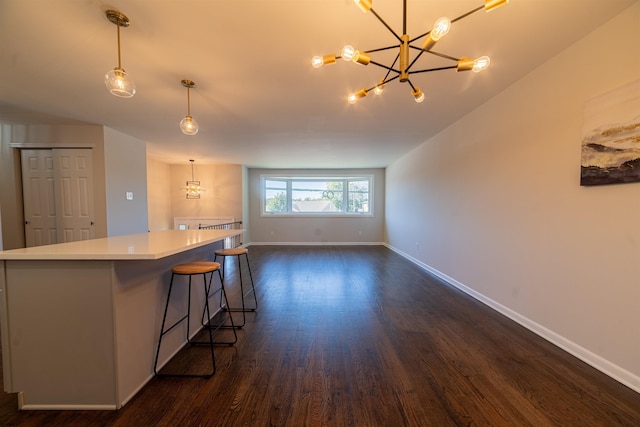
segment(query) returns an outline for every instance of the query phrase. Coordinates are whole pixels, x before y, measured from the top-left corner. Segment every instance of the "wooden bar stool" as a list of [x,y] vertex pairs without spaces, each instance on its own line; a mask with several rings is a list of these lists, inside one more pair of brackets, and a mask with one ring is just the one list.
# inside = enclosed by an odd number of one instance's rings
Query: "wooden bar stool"
[[[236,257],[238,269],[241,294],[241,301],[242,307],[228,307],[227,309],[231,312],[242,312],[242,323],[235,326],[239,328],[244,326],[246,322],[245,312],[254,312],[257,308],[258,304],[248,256],[248,249],[244,247],[236,247],[234,248],[219,249],[215,251],[214,262],[218,257],[222,257],[222,275],[225,276],[224,272],[226,268],[224,268],[226,257]],[[244,256],[249,274],[250,282],[250,288],[245,293],[244,288],[240,258],[242,256]],[[251,293],[253,296],[253,307],[247,307],[245,300],[245,296]]]
[[[234,337],[233,341],[226,341],[218,342],[213,340],[213,333],[222,326],[222,321],[218,327],[211,326],[211,311],[209,305],[209,297],[211,288],[213,284],[213,275],[217,270],[220,283],[220,287],[216,292],[221,292],[221,297],[228,307],[227,297],[224,287],[223,277],[220,271],[220,263],[216,262],[193,262],[173,266],[171,279],[166,303],[163,318],[154,364],[154,374],[158,376],[187,377],[202,377],[207,378],[215,374],[216,368],[214,352],[214,344],[221,344],[233,345],[237,340],[237,336],[234,329]],[[159,373],[157,370],[157,364],[163,336],[184,321],[186,321],[187,327],[187,344],[196,345],[209,345],[211,352],[211,358],[212,368],[210,373],[200,374],[183,373],[181,374],[173,374]],[[192,277],[195,275],[202,275],[205,294],[204,313],[205,311],[207,321],[206,325],[209,341],[192,341],[190,334],[191,288]],[[166,320],[168,308],[170,302],[174,279],[176,275],[188,276],[187,313],[170,326],[165,329]],[[209,272],[211,275],[208,284],[206,276]],[[233,327],[233,318],[229,315],[230,322]]]

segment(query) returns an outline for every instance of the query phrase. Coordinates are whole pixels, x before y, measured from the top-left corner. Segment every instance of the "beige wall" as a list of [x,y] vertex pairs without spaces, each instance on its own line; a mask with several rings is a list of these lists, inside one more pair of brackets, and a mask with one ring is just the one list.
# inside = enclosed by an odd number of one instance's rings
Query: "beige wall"
[[330,170],[331,173],[342,174],[356,173],[361,174],[372,174],[374,178],[374,215],[370,217],[274,217],[261,215],[261,174],[326,174],[328,170],[303,170],[249,169],[249,204],[248,209],[250,240],[253,244],[274,243],[379,243],[383,242],[385,193],[384,184],[385,174],[383,169]]
[[583,112],[586,101],[639,78],[640,3],[635,5],[527,75],[511,87],[387,168],[387,236],[390,246],[496,308],[640,392],[640,198],[640,183],[585,187],[579,185]]
[[149,159],[147,163],[148,172],[149,202],[149,226],[152,231],[173,228],[173,217],[233,217],[237,220],[243,220],[243,169],[241,165],[226,164],[220,165],[194,164],[195,179],[201,181],[201,186],[204,190],[200,199],[186,199],[185,193],[186,181],[191,179],[191,166],[187,161],[180,165],[168,165],[157,160]]
[[[104,135],[106,203],[108,236],[115,236],[148,232],[148,218],[146,156],[146,143],[142,140],[127,135],[112,129],[104,127]],[[127,192],[133,193],[133,200],[129,200],[125,197]]]
[[156,231],[172,229],[173,225],[171,210],[171,166],[158,160],[147,158],[147,183],[148,205],[148,223],[150,231]]

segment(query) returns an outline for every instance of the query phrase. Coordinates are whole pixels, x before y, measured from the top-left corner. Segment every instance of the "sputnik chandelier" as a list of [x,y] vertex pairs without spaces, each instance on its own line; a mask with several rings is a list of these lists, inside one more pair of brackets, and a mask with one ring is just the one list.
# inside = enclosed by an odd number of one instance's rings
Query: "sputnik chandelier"
[[[386,84],[397,79],[401,82],[407,82],[411,87],[414,100],[418,103],[422,102],[425,97],[423,92],[411,82],[410,75],[450,69],[465,71],[471,70],[476,73],[488,68],[490,61],[489,57],[483,56],[476,59],[465,57],[457,58],[433,51],[434,45],[448,33],[453,23],[463,19],[483,9],[490,11],[509,2],[509,0],[484,0],[484,4],[452,20],[445,17],[437,19],[431,30],[412,39],[407,34],[407,0],[403,0],[403,34],[399,35],[378,15],[372,7],[373,0],[354,0],[357,6],[365,13],[370,11],[393,35],[400,43],[389,46],[366,51],[360,51],[349,45],[344,46],[340,55],[334,54],[313,57],[312,64],[315,69],[323,65],[336,63],[337,58],[363,65],[373,64],[386,70],[386,74],[374,87],[364,88],[348,96],[348,102],[353,104],[373,90],[376,95],[381,94]],[[414,65],[424,53],[430,54],[456,62],[456,65],[425,69],[413,70]],[[371,59],[371,53],[394,49],[399,47],[399,52],[390,66],[384,65]],[[417,55],[410,62],[410,49],[418,51]],[[421,47],[411,44],[425,37]]]

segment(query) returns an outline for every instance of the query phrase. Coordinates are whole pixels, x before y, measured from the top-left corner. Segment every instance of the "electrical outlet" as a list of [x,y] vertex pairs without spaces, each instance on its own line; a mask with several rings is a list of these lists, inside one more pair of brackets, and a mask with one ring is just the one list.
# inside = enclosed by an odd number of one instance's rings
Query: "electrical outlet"
[[129,200],[133,200],[134,196],[133,198],[133,192],[126,192],[126,199]]

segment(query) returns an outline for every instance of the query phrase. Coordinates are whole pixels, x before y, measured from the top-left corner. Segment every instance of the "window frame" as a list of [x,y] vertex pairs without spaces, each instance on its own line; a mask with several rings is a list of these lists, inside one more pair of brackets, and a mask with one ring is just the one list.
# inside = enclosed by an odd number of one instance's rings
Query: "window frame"
[[[322,174],[260,174],[260,194],[261,216],[266,217],[354,217],[374,217],[374,175],[369,173],[359,174],[330,174],[324,173]],[[368,202],[369,208],[368,212],[346,212],[342,211],[336,212],[292,212],[292,204],[293,182],[316,181],[343,181],[343,206],[348,206],[349,200],[349,182],[367,180],[369,185],[368,194]],[[266,211],[267,192],[266,181],[280,181],[285,182],[285,186],[287,211],[274,213]]]

